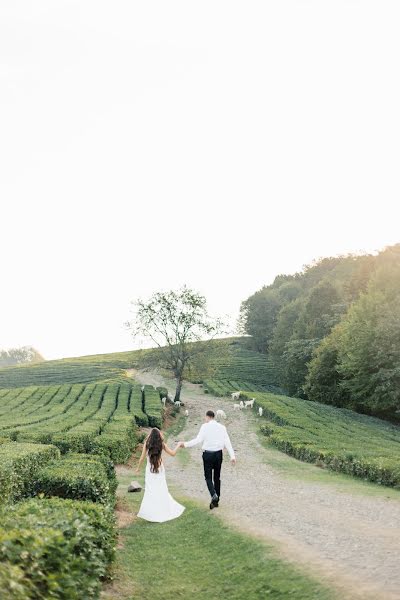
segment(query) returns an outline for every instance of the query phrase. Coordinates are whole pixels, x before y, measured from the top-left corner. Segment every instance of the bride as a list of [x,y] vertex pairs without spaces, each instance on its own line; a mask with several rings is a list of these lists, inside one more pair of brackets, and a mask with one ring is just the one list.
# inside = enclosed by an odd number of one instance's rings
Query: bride
[[145,441],[140,459],[136,471],[138,475],[142,463],[147,454],[147,462],[145,474],[145,491],[138,515],[140,517],[146,520],[154,522],[165,522],[179,517],[185,509],[185,507],[176,502],[169,493],[166,478],[162,455],[163,450],[171,456],[175,456],[179,446],[172,451],[164,441],[163,435],[158,428],[153,428]]

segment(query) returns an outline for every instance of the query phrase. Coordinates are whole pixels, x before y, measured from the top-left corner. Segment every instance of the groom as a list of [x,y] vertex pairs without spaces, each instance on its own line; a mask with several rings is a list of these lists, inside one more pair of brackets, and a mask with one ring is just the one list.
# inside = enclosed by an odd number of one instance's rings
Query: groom
[[216,421],[214,412],[211,409],[206,412],[205,422],[201,427],[197,437],[188,442],[179,442],[178,447],[190,448],[202,442],[204,471],[205,478],[211,497],[210,509],[218,507],[220,496],[220,485],[221,487],[220,475],[223,458],[223,449],[226,448],[230,456],[231,462],[235,466],[236,460],[234,452],[226,427]]

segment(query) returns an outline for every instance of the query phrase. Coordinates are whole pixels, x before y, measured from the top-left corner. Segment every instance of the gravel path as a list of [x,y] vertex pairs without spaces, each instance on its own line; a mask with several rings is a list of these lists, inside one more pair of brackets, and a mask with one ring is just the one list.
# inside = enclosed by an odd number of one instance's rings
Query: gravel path
[[[227,414],[226,424],[239,462],[235,468],[231,466],[226,455],[222,471],[221,505],[213,514],[239,528],[276,544],[281,555],[290,560],[300,564],[340,591],[340,599],[400,600],[400,501],[392,496],[371,496],[353,493],[346,488],[335,485],[287,477],[282,471],[268,464],[268,450],[262,446],[256,433],[257,417],[250,410],[234,413],[230,399],[214,398],[203,394],[199,386],[186,384],[182,398],[189,413],[185,428],[179,438],[187,440],[195,436],[202,422],[205,410],[222,408]],[[200,448],[180,451],[190,454],[190,460],[168,459],[166,467],[169,481],[187,496],[207,504],[209,498],[203,477]],[[135,378],[141,382],[157,385],[163,382],[158,374],[135,372]],[[284,459],[300,464],[289,456]]]

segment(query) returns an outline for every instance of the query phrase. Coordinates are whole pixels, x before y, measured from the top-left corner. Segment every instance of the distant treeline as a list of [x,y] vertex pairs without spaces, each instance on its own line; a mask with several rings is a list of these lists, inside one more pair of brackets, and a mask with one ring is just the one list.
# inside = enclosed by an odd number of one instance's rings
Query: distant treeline
[[0,368],[3,367],[12,366],[20,364],[31,363],[36,363],[44,360],[40,353],[34,348],[30,346],[25,346],[23,347],[15,348],[11,348],[7,350],[0,350]]
[[277,276],[272,285],[266,286],[241,303],[241,325],[243,332],[251,335],[257,350],[267,353],[275,365],[277,383],[291,395],[351,409],[385,418],[400,420],[400,244],[386,248],[377,255],[343,256],[322,259],[307,267],[301,273]]

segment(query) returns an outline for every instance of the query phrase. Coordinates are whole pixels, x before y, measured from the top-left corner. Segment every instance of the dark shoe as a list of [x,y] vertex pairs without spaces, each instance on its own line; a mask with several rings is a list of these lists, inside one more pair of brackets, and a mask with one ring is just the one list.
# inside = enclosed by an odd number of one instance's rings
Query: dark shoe
[[217,495],[215,495],[212,499],[210,505],[210,509],[217,508],[219,505],[219,499]]

